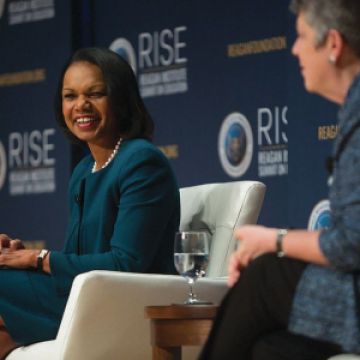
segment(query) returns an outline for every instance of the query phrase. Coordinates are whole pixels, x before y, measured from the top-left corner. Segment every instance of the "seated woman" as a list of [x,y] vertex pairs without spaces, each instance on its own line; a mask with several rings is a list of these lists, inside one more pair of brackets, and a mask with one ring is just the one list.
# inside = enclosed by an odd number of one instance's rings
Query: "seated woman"
[[17,346],[55,338],[73,280],[78,274],[92,270],[106,270],[155,273],[176,273],[173,264],[173,245],[174,235],[179,225],[180,210],[179,193],[175,178],[167,159],[150,141],[153,133],[153,123],[140,97],[135,77],[127,62],[110,50],[95,48],[77,50],[66,65],[62,74],[57,95],[56,108],[58,121],[71,138],[88,146],[91,154],[85,157],[75,168],[71,178],[69,191],[70,221],[63,251],[34,250],[24,249],[21,241],[4,234],[0,235],[1,254],[0,265],[7,268],[0,271],[0,359]]
[[360,268],[360,0],[292,0],[291,7],[297,15],[297,36],[292,52],[298,58],[307,91],[316,93],[343,106],[339,113],[338,133],[333,152],[333,178],[329,195],[332,213],[332,224],[330,229],[319,231],[293,230],[289,231],[257,226],[245,226],[237,230],[236,234],[239,241],[239,247],[232,257],[229,268],[229,283],[232,288],[224,300],[214,327],[200,359],[263,359],[320,360],[343,351],[360,353],[359,295],[360,280],[357,274]]

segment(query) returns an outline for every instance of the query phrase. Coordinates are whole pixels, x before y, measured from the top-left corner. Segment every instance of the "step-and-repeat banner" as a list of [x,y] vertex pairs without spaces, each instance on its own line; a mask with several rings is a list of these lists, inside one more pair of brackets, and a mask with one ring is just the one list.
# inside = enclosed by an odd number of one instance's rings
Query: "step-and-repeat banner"
[[94,2],[94,24],[95,44],[113,49],[128,60],[136,73],[142,95],[156,122],[156,142],[170,158],[181,187],[204,183],[251,179],[263,181],[268,187],[260,222],[266,225],[300,227],[307,226],[310,214],[319,200],[326,196],[326,177],[323,161],[324,154],[328,152],[334,120],[334,109],[314,96],[305,93],[296,60],[291,58],[290,52],[294,36],[294,18],[288,12],[289,0],[229,0],[225,2],[219,0],[175,1],[159,0],[155,3],[142,0],[132,3],[115,0]]
[[31,246],[57,248],[61,247],[64,241],[67,212],[66,195],[70,169],[70,150],[69,143],[56,125],[53,108],[55,92],[60,71],[70,52],[71,38],[70,17],[70,1],[43,0],[39,1],[23,0],[0,0],[0,7],[0,223],[0,233],[6,233],[13,237],[29,242]]

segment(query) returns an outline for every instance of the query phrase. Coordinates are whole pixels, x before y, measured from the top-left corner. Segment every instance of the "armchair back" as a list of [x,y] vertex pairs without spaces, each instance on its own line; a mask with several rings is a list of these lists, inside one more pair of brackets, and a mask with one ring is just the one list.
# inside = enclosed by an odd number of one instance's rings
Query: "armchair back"
[[256,224],[262,205],[266,188],[263,183],[256,181],[233,181],[235,182],[220,183],[199,185],[180,189],[181,205],[181,215],[180,230],[184,231],[188,230],[201,230],[209,232],[211,236],[210,255],[207,276],[212,277],[226,276],[229,258],[236,246],[236,241],[233,236],[233,232],[236,227],[245,224]]

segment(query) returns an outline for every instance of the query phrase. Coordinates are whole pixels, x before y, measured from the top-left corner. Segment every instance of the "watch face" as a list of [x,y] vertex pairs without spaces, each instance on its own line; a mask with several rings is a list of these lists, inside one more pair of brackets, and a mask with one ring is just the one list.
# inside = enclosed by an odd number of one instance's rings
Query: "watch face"
[[285,229],[278,229],[277,233],[276,242],[276,253],[278,257],[283,257],[285,256],[285,252],[283,250],[283,237],[287,234],[287,230]]
[[48,250],[44,249],[42,249],[39,254],[38,257],[39,258],[43,259],[48,253]]

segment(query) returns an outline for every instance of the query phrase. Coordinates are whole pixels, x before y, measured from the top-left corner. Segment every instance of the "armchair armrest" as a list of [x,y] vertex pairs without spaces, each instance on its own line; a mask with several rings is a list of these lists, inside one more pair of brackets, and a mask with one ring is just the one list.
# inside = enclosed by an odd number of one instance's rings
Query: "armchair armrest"
[[[43,342],[16,349],[8,356],[6,360],[25,360],[38,359],[71,360],[124,359],[128,358],[141,360],[151,358],[150,330],[149,320],[144,318],[144,306],[149,305],[164,305],[184,302],[188,290],[186,282],[182,277],[175,275],[145,274],[105,271],[92,271],[80,275],[75,279],[59,330],[57,337],[54,341]],[[196,284],[196,291],[199,297],[216,303],[220,302],[227,289],[225,279],[202,278]]]

